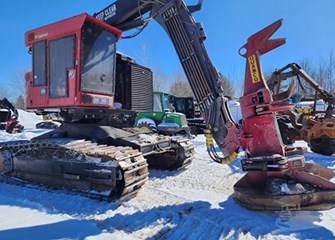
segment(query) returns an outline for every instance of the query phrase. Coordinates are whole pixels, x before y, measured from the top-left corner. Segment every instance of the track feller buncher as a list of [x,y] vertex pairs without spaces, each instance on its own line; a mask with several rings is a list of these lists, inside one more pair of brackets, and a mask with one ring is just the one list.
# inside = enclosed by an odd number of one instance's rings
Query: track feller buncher
[[[240,146],[246,151],[246,157],[242,162],[242,169],[248,173],[234,185],[234,197],[237,202],[248,208],[258,210],[280,210],[288,206],[317,210],[333,207],[335,203],[335,185],[328,180],[335,176],[332,171],[313,164],[306,164],[301,149],[287,149],[282,142],[276,119],[276,113],[292,108],[284,103],[274,101],[262,75],[259,58],[263,54],[284,43],[284,39],[268,40],[281,24],[280,20],[252,36],[239,53],[247,59],[244,94],[241,98],[241,108],[243,115],[242,128],[232,119],[223,90],[219,84],[219,75],[209,58],[204,45],[206,37],[201,24],[195,22],[192,13],[201,9],[202,1],[193,6],[188,6],[181,0],[146,1],[142,0],[119,0],[91,16],[83,14],[40,28],[29,31],[26,35],[26,45],[31,49],[33,60],[33,71],[27,75],[27,108],[42,112],[58,109],[66,122],[58,129],[48,134],[48,140],[33,141],[26,144],[2,146],[0,158],[0,169],[2,173],[34,182],[50,185],[54,183],[83,191],[108,192],[108,197],[118,198],[131,195],[141,188],[147,177],[146,159],[154,163],[158,158],[167,159],[168,163],[185,163],[194,149],[188,142],[164,136],[140,134],[136,128],[126,128],[133,119],[133,108],[117,110],[115,102],[122,98],[118,97],[118,74],[115,70],[115,45],[122,31],[146,26],[152,19],[156,20],[170,37],[202,113],[204,113],[207,128],[206,135],[208,152],[213,160],[220,163],[228,163],[237,157]],[[131,91],[142,86],[141,77],[135,81],[130,81]],[[291,192],[275,191],[285,184]],[[71,138],[81,138],[95,140],[91,141],[72,141]],[[223,154],[217,154],[213,139]],[[128,92],[129,100],[137,94]],[[125,82],[120,80],[121,87]]]

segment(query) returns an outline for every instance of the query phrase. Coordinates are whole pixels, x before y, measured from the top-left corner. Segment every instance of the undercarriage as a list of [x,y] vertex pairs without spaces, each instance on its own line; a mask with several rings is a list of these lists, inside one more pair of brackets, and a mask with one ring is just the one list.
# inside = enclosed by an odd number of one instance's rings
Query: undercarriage
[[27,143],[9,144],[1,146],[0,162],[0,171],[4,181],[11,179],[21,183],[27,182],[59,189],[64,188],[80,192],[88,196],[96,198],[110,200],[132,198],[141,188],[148,177],[148,166],[145,159],[140,152],[129,147],[118,147],[103,145],[98,145],[89,141],[82,140],[56,139],[52,140],[34,141]]
[[35,138],[28,142],[7,144],[0,144],[0,172],[4,181],[12,181],[16,178],[18,183],[27,182],[54,188],[62,188],[81,193],[89,197],[110,200],[123,200],[128,199],[136,195],[148,178],[148,166],[155,168],[167,170],[178,170],[186,168],[193,161],[194,148],[189,139],[181,138],[172,138],[164,136],[142,133],[139,129],[131,128],[124,130],[107,126],[101,126],[92,124],[64,123],[57,129]]

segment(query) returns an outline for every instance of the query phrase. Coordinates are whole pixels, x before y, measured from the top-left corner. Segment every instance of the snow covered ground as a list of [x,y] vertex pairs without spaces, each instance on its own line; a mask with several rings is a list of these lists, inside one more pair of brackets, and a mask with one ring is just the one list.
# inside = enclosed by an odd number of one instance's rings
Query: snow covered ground
[[[62,191],[54,191],[32,187],[22,187],[0,183],[0,240],[18,240],[85,239],[90,240],[95,239],[203,239],[335,239],[335,209],[321,212],[280,212],[270,213],[249,211],[235,203],[232,197],[234,183],[243,175],[238,159],[229,165],[221,165],[213,162],[206,153],[203,135],[199,135],[193,141],[196,148],[196,158],[186,171],[181,172],[150,170],[150,179],[136,197],[126,202],[117,201],[112,203],[100,202]],[[41,119],[31,119],[28,113],[21,121],[27,128],[20,134],[10,135],[1,130],[0,135],[0,142],[18,139],[28,139],[45,131],[34,128],[34,123]],[[327,157],[312,153],[307,153],[306,158],[335,170],[335,155]],[[243,157],[241,152],[239,159]]]

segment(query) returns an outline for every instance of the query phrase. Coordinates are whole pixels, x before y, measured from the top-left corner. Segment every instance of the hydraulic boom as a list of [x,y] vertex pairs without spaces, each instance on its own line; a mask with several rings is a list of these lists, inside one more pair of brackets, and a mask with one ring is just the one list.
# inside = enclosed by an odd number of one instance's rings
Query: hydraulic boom
[[[208,150],[211,156],[215,161],[222,162],[237,156],[237,152],[240,145],[239,140],[239,133],[237,125],[232,118],[227,105],[228,99],[224,97],[224,93],[219,84],[219,75],[215,68],[212,64],[205,48],[204,43],[206,36],[202,24],[196,22],[192,16],[192,12],[200,10],[202,4],[202,0],[199,1],[197,5],[191,6],[186,6],[184,2],[180,0],[166,0],[158,1],[135,0],[131,1],[117,1],[100,11],[94,14],[95,17],[105,22],[122,30],[128,30],[135,27],[144,26],[152,19],[156,20],[167,33],[173,43],[190,85],[201,110],[204,114],[207,125],[217,144],[226,157],[221,158],[216,154],[214,149],[213,144],[208,145]],[[143,15],[150,11],[150,16],[144,20]]]
[[[303,154],[303,149],[297,148],[287,148],[282,142],[276,118],[277,113],[292,109],[292,106],[280,101],[275,101],[265,81],[261,71],[260,56],[284,44],[286,39],[269,39],[283,23],[279,20],[250,37],[245,45],[240,50],[240,55],[247,60],[244,87],[244,94],[240,99],[243,118],[242,133],[231,117],[223,90],[218,83],[219,77],[207,54],[204,44],[206,37],[202,25],[194,20],[191,13],[201,8],[202,0],[196,6],[188,7],[182,0],[172,0],[150,1],[139,1],[117,1],[94,15],[99,19],[124,30],[140,26],[145,26],[151,19],[155,19],[167,33],[173,43],[188,80],[201,110],[204,114],[206,123],[209,130],[205,131],[206,138],[211,139],[211,134],[226,157],[219,157],[214,150],[213,143],[209,139],[207,142],[208,151],[214,160],[221,163],[227,163],[236,157],[238,148],[242,146],[246,153],[246,159],[242,160],[242,169],[248,172],[234,187],[236,200],[248,208],[258,210],[281,210],[289,205],[297,207],[296,210],[301,209],[317,210],[330,208],[335,206],[335,184],[329,181],[335,174],[326,168],[311,164],[306,164]],[[278,191],[285,186],[290,190],[286,192]],[[142,14],[150,12],[149,17],[145,19]]]

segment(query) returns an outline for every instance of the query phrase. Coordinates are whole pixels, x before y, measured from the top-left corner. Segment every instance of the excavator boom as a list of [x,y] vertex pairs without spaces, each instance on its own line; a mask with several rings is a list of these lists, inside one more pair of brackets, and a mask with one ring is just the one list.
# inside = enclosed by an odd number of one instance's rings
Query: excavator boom
[[[122,3],[127,5],[129,1],[118,1],[108,7],[115,10],[109,19],[118,19],[118,14],[128,16],[131,21],[127,23],[127,17],[123,19],[122,23],[110,20],[123,28],[126,24],[136,26],[146,24],[148,20],[143,19],[141,11],[150,13],[149,19],[155,19],[168,34],[173,44],[199,106],[205,117],[206,124],[210,130],[205,131],[206,137],[210,139],[211,133],[219,147],[226,157],[221,158],[213,150],[213,144],[209,139],[207,143],[208,150],[212,158],[217,162],[225,163],[237,156],[236,152],[241,145],[246,150],[246,159],[242,160],[242,169],[249,172],[234,186],[236,200],[248,208],[259,210],[282,210],[289,203],[306,209],[315,210],[330,208],[335,206],[334,196],[335,184],[328,181],[335,174],[322,167],[314,165],[306,165],[302,149],[289,149],[282,143],[279,129],[276,119],[276,113],[289,110],[293,107],[283,102],[276,102],[262,75],[260,61],[260,56],[284,44],[286,39],[269,39],[280,27],[283,21],[279,20],[253,35],[249,38],[247,42],[240,50],[240,55],[247,59],[244,87],[244,94],[240,99],[243,118],[242,133],[238,129],[237,125],[231,117],[224,94],[224,90],[218,84],[219,76],[209,58],[204,45],[206,37],[201,24],[195,22],[190,9],[197,9],[201,8],[201,0],[196,8],[188,7],[182,0],[137,1],[138,8],[132,0],[132,7],[140,11],[117,12]],[[266,187],[276,183],[287,184],[288,179],[293,182],[292,193],[276,192]],[[110,11],[105,9],[104,13],[100,12],[95,16],[106,16]],[[305,201],[306,196],[311,197],[311,201]],[[304,190],[298,191],[300,184]],[[100,18],[107,22],[105,18]]]
[[[230,113],[227,104],[228,99],[224,97],[224,92],[219,83],[220,76],[212,64],[206,50],[204,43],[206,36],[202,24],[195,22],[191,12],[201,10],[202,0],[193,6],[187,6],[183,1],[179,0],[148,1],[144,0],[134,1],[117,1],[93,15],[103,21],[124,31],[129,29],[147,24],[150,19],[156,20],[168,34],[174,46],[187,78],[192,90],[201,110],[204,114],[206,123],[217,144],[225,156],[231,157],[231,155],[237,156],[237,152],[240,145],[239,140],[239,130]],[[209,145],[208,150],[215,161],[224,161],[224,158],[220,159],[215,153],[213,145]],[[150,17],[144,20],[143,14],[150,12]]]

